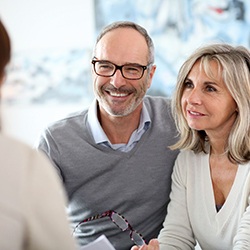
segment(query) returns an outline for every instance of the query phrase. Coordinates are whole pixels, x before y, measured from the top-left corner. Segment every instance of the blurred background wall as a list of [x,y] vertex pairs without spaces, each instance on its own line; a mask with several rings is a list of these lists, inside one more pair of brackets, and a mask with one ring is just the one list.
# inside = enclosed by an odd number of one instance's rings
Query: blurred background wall
[[85,82],[90,81],[89,77],[85,79],[84,73],[89,66],[89,53],[94,42],[94,2],[90,0],[45,0],[41,1],[37,0],[0,0],[0,17],[6,26],[10,34],[13,48],[12,62],[9,66],[7,80],[3,90],[2,114],[3,118],[3,131],[8,134],[19,138],[29,144],[33,145],[43,127],[50,122],[58,119],[69,113],[80,109],[88,104],[81,93],[90,92],[84,85]]
[[12,61],[8,69],[8,75],[3,91],[2,111],[4,132],[8,134],[19,138],[29,144],[33,145],[43,127],[49,123],[70,113],[87,107],[93,99],[90,62],[92,49],[97,34],[104,25],[117,20],[132,20],[144,26],[153,38],[155,44],[157,69],[153,84],[148,94],[171,96],[178,70],[185,58],[197,47],[205,43],[218,42],[227,42],[234,45],[243,45],[250,48],[250,1],[244,0],[117,0],[42,0],[0,0],[0,17],[6,26],[12,39],[13,51]]

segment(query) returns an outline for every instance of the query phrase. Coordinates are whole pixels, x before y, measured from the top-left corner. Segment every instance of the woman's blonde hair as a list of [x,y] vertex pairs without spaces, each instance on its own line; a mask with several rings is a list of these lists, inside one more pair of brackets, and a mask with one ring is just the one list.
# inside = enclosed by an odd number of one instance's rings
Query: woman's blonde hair
[[250,160],[250,52],[245,47],[241,46],[234,47],[227,44],[213,44],[201,47],[194,52],[184,63],[180,69],[178,75],[176,88],[173,97],[172,110],[180,137],[179,141],[170,148],[173,149],[190,149],[197,153],[202,151],[206,153],[205,143],[208,139],[206,135],[205,131],[198,131],[190,128],[183,114],[181,106],[181,100],[185,81],[190,71],[195,63],[200,59],[201,66],[209,77],[213,77],[210,70],[210,64],[211,60],[216,61],[219,65],[223,80],[225,84],[236,103],[238,114],[229,136],[227,143],[227,153],[230,160],[237,163],[244,163]]

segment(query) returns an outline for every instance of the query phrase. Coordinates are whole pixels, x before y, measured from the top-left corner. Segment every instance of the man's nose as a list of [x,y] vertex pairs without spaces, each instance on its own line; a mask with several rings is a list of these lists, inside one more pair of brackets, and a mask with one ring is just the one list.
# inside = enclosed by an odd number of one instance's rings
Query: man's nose
[[121,70],[122,69],[117,69],[113,76],[111,76],[110,84],[111,84],[118,89],[122,86],[124,86],[126,84],[126,80],[123,76]]

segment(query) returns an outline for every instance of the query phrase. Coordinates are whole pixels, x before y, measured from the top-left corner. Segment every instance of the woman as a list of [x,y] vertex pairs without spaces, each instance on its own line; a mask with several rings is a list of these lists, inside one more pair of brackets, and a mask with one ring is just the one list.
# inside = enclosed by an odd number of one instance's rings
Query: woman
[[[70,228],[67,220],[65,208],[66,204],[65,196],[61,185],[56,174],[46,158],[22,143],[4,136],[0,130],[0,233],[0,249],[11,250],[19,250],[23,249],[28,250],[55,250],[62,249],[66,250],[77,249],[70,233]],[[0,88],[3,81],[5,72],[4,71],[7,64],[10,60],[11,51],[10,40],[7,31],[0,20]]]
[[[188,58],[179,71],[176,89],[172,105],[176,123],[180,134],[180,140],[171,149],[182,149],[176,161],[172,178],[171,202],[168,207],[168,212],[162,229],[158,238],[161,250],[182,249],[194,249],[197,241],[203,250],[230,249],[249,249],[250,243],[250,209],[249,205],[250,199],[250,110],[250,52],[242,46],[235,47],[225,44],[215,44],[202,47],[197,50]],[[159,249],[158,241],[154,240],[140,249],[155,250]],[[134,247],[133,250],[140,248]]]

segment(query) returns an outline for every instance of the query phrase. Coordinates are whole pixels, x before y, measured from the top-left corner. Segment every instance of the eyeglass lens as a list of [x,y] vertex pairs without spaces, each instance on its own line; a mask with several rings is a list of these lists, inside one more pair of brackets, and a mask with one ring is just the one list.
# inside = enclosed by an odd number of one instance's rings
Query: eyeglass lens
[[133,231],[131,235],[131,237],[133,241],[136,245],[141,246],[145,244],[144,240],[142,238],[139,234],[134,231]]
[[133,240],[136,245],[141,246],[145,244],[144,239],[143,241],[142,236],[133,230],[132,231],[127,221],[122,216],[115,212],[112,212],[111,217],[110,217],[115,224],[123,231],[124,231],[130,228],[131,232],[130,236],[132,240]]
[[118,227],[124,231],[127,229],[128,229],[128,225],[124,218],[122,218],[119,214],[115,213],[112,213],[111,218],[112,220]]
[[140,79],[143,75],[144,71],[146,68],[146,66],[144,66],[133,64],[129,64],[121,66],[117,66],[110,62],[102,61],[93,61],[95,62],[94,64],[95,72],[101,76],[106,76],[108,77],[114,75],[117,69],[121,70],[123,77],[127,78],[128,79]]
[[113,223],[117,226],[123,231],[130,230],[130,237],[131,239],[136,245],[141,246],[145,244],[144,240],[140,234],[133,230],[131,226],[123,216],[112,210],[110,210],[105,212],[100,215],[93,216],[80,222],[74,229],[73,234],[75,233],[78,228],[82,223],[87,222],[93,220],[99,219],[104,217],[109,216]]

